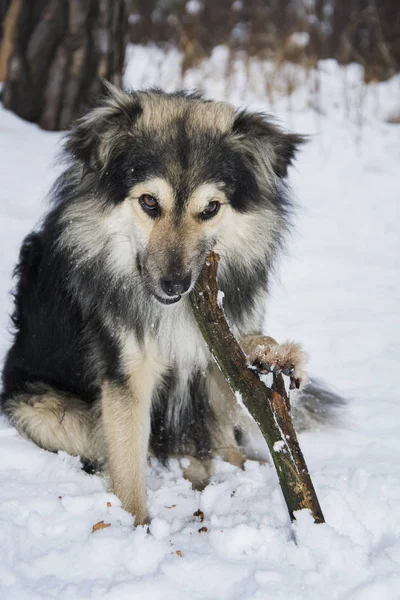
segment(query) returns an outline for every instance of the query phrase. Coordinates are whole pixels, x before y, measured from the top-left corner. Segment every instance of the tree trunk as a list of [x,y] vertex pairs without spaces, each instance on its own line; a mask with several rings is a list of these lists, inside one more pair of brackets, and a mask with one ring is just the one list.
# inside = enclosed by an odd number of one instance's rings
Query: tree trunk
[[[4,81],[6,77],[8,61],[13,48],[16,28],[20,12],[21,4],[21,0],[12,0],[11,4],[4,4],[4,6],[0,6],[0,20],[2,21],[0,55],[0,82]],[[5,17],[2,20],[1,17]]]
[[1,44],[3,36],[4,24],[4,22],[11,0],[0,0],[0,44]]
[[127,12],[124,0],[20,0],[21,6],[14,36],[14,44],[8,63],[8,69],[3,94],[4,106],[28,121],[36,122],[43,128],[49,130],[62,130],[67,128],[72,121],[88,110],[102,90],[102,79],[106,79],[117,86],[121,86],[122,73],[127,37]]

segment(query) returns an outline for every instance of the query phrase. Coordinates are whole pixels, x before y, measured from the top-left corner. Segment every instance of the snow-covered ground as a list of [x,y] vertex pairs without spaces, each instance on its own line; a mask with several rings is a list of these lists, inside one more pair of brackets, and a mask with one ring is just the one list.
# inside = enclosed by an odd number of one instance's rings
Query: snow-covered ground
[[[82,473],[78,458],[45,452],[19,437],[3,419],[0,423],[0,596],[1,600],[103,598],[119,600],[201,600],[205,599],[276,600],[396,600],[400,599],[400,407],[398,388],[400,349],[400,126],[384,122],[400,110],[400,79],[367,88],[360,82],[360,70],[354,66],[344,70],[331,62],[322,63],[318,72],[307,77],[298,70],[284,75],[296,79],[298,86],[290,100],[279,94],[280,77],[269,65],[252,64],[252,82],[246,82],[243,65],[237,64],[230,85],[224,83],[224,51],[220,48],[209,63],[185,76],[185,85],[203,87],[209,97],[227,97],[236,104],[275,112],[289,129],[313,135],[290,174],[298,201],[297,224],[268,307],[266,330],[279,340],[291,338],[302,341],[310,356],[310,373],[323,378],[350,401],[340,427],[299,436],[327,522],[316,526],[307,514],[300,513],[294,525],[290,524],[273,467],[249,462],[244,472],[217,460],[214,481],[201,493],[192,491],[176,461],[168,471],[154,462],[149,470],[148,495],[152,523],[148,534],[144,528],[132,529],[132,517],[124,512],[101,478]],[[4,355],[10,340],[9,325],[11,274],[22,237],[34,226],[45,208],[44,196],[55,174],[54,159],[60,135],[46,133],[0,109],[0,356]],[[131,48],[125,84],[133,86],[158,85],[171,89],[180,85],[177,54]],[[92,533],[92,526],[101,520],[112,526]],[[199,509],[204,512],[204,523],[192,515]],[[266,84],[266,75],[274,82],[275,93]]]

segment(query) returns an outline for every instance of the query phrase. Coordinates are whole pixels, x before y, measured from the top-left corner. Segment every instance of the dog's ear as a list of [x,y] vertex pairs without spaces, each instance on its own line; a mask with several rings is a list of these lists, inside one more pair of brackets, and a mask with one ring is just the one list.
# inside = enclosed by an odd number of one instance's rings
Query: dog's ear
[[240,111],[236,116],[233,126],[233,132],[239,139],[242,150],[253,162],[262,163],[277,176],[284,179],[287,175],[288,168],[292,163],[299,146],[306,141],[307,137],[297,134],[287,133],[274,124],[272,120],[263,113],[249,113],[246,111]]
[[104,82],[105,94],[100,100],[98,106],[90,111],[76,122],[66,137],[64,148],[68,156],[78,161],[91,171],[101,171],[106,168],[110,156],[116,156],[114,151],[121,143],[122,139],[133,135],[133,127],[142,109],[137,95],[133,92],[126,93],[119,90],[108,82]]

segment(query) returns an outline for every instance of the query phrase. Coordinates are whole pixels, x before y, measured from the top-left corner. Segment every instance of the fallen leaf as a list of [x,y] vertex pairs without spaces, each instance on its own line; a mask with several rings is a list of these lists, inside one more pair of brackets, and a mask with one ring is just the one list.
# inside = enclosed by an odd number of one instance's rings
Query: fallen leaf
[[111,526],[111,524],[107,523],[103,522],[105,521],[101,521],[93,525],[92,532],[92,533],[99,530],[107,528]]
[[197,511],[193,513],[193,516],[197,518],[199,518],[200,522],[203,522],[204,520],[204,513],[199,508]]
[[204,526],[200,528],[199,528],[198,532],[200,533],[207,532],[208,530],[208,528]]

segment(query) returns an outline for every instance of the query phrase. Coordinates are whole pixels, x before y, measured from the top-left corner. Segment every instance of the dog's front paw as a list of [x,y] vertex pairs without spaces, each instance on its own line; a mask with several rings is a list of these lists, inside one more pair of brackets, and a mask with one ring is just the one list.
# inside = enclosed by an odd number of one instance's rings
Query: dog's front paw
[[261,336],[249,336],[243,340],[243,347],[248,359],[249,365],[253,367],[260,373],[282,373],[290,377],[290,389],[299,389],[307,383],[308,377],[304,369],[307,359],[306,355],[299,344],[294,342],[287,342],[283,344],[278,344],[273,338]]
[[151,521],[149,516],[147,512],[137,514],[133,513],[134,519],[134,523],[135,527],[138,526],[149,526]]

